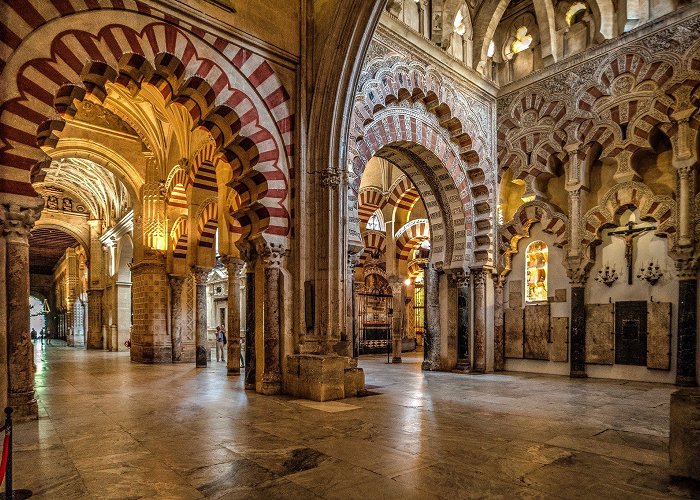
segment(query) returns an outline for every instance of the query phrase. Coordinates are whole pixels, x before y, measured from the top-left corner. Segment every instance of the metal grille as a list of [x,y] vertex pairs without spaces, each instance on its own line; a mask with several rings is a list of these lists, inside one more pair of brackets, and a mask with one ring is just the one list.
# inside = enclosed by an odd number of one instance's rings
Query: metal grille
[[359,353],[363,354],[388,352],[390,345],[391,323],[391,313],[392,295],[384,294],[372,294],[358,293],[357,297],[359,332]]
[[425,311],[424,292],[424,288],[422,283],[415,283],[414,302],[414,310],[415,324],[416,342],[417,346],[423,346],[424,326],[424,315]]

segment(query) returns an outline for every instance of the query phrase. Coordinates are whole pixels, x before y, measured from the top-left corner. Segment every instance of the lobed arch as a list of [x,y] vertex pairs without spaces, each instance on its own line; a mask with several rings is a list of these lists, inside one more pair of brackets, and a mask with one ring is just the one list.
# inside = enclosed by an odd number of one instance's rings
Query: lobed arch
[[[3,88],[0,122],[7,133],[7,139],[0,150],[0,162],[3,166],[3,192],[34,198],[35,194],[27,175],[44,156],[36,144],[44,148],[56,146],[65,122],[73,117],[76,111],[74,101],[86,99],[99,103],[105,99],[108,85],[120,85],[134,94],[146,83],[155,86],[169,105],[178,104],[186,110],[196,127],[202,127],[212,135],[219,155],[239,166],[241,171],[255,169],[271,182],[282,183],[282,189],[270,190],[258,203],[274,214],[263,219],[265,224],[275,225],[273,233],[287,235],[289,231],[288,192],[289,160],[293,150],[289,96],[267,61],[231,43],[212,37],[203,40],[201,29],[190,32],[175,23],[157,21],[144,12],[125,12],[120,17],[121,24],[98,27],[93,34],[73,28],[82,20],[87,26],[95,23],[95,11],[88,11],[60,19],[27,33],[27,40],[18,40],[16,53],[3,69],[16,71],[17,79]],[[30,40],[41,36],[45,41],[38,50]],[[241,211],[257,211],[257,207],[237,207]]]
[[675,237],[678,233],[677,224],[676,203],[670,196],[655,196],[651,189],[642,183],[632,181],[613,186],[603,197],[599,205],[589,210],[582,218],[581,231],[582,238],[580,244],[582,249],[588,250],[590,258],[593,247],[601,243],[602,237],[602,230],[619,225],[621,215],[629,209],[635,209],[639,210],[641,220],[648,221],[655,221],[658,225],[654,233],[659,236],[668,237],[669,251],[675,243]]
[[555,236],[555,246],[562,248],[568,244],[569,219],[564,214],[557,212],[555,208],[548,203],[540,201],[530,201],[519,207],[511,220],[504,223],[500,229],[500,251],[502,258],[501,276],[506,277],[512,269],[511,265],[513,256],[518,252],[519,241],[530,236],[530,229],[533,224],[540,223],[544,232]]

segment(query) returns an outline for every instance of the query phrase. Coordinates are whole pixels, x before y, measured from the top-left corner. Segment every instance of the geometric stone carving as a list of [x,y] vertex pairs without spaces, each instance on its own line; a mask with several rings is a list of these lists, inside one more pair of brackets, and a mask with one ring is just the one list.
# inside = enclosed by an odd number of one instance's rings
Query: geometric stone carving
[[550,312],[550,304],[545,304],[529,305],[525,307],[525,327],[523,357],[527,359],[547,360],[549,356],[548,351]]
[[557,317],[551,319],[551,340],[548,346],[549,350],[549,361],[558,362],[564,362],[568,361],[568,327],[569,317]]
[[613,364],[614,358],[614,336],[613,323],[614,319],[613,308],[613,304],[609,303],[607,304],[587,304],[585,307],[586,322],[585,362],[595,364]]
[[671,346],[671,303],[648,302],[647,325],[647,367],[653,369],[670,370]]
[[505,309],[505,354],[506,358],[515,358],[519,359],[523,358],[523,309],[519,307]]

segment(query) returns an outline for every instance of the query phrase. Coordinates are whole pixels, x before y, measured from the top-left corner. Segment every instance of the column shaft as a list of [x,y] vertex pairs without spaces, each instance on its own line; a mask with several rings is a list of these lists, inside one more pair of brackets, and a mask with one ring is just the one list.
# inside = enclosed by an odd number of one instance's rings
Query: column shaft
[[403,329],[404,319],[404,314],[403,285],[401,281],[391,283],[392,295],[392,309],[393,309],[391,337],[392,341],[392,363],[401,363]]
[[[126,283],[123,288],[126,293],[132,293],[133,324],[131,331],[131,361],[146,363],[157,363],[172,362],[172,343],[167,331],[168,299],[168,277],[165,270],[165,263],[161,254],[149,253],[139,262],[131,266],[132,278],[131,291]],[[121,305],[127,302],[126,297],[122,297],[121,284],[117,282],[117,291],[114,297],[115,302],[114,307],[118,312],[117,317],[119,327],[118,336],[113,345],[114,350],[122,348],[128,326],[129,310],[122,310]]]
[[470,312],[471,301],[470,298],[470,278],[468,274],[464,276],[460,276],[457,280],[458,295],[457,320],[457,370],[464,371],[469,371],[471,366],[469,355]]
[[196,289],[195,294],[195,304],[196,310],[195,315],[196,367],[207,367],[207,361],[209,348],[207,334],[207,312],[206,283],[209,272],[209,269],[199,268],[195,268],[193,271]]
[[261,393],[266,394],[278,394],[281,390],[280,338],[281,323],[280,316],[279,280],[280,274],[279,264],[275,264],[265,259],[264,275],[265,279],[263,324],[264,330],[264,361]]
[[483,374],[486,370],[486,288],[485,286],[486,274],[482,269],[474,273],[474,336],[473,359],[472,371]]
[[244,263],[242,260],[231,257],[228,257],[225,262],[227,267],[228,276],[227,319],[227,375],[240,375],[240,300],[240,276]]
[[245,356],[245,388],[251,390],[256,390],[256,344],[255,340],[256,334],[255,292],[255,273],[249,261],[248,270],[246,274],[246,309]]
[[440,365],[439,360],[440,329],[439,306],[439,280],[438,273],[433,264],[429,263],[425,266],[424,273],[424,316],[425,320],[424,335],[424,360],[422,366],[422,370],[438,370]]
[[89,349],[102,349],[104,340],[102,337],[102,302],[103,290],[90,290],[87,292],[88,298],[88,328],[86,346]]
[[183,327],[182,312],[182,289],[185,277],[181,276],[173,276],[168,277],[171,291],[171,334],[172,356],[172,362],[176,363],[182,361],[182,331]]
[[505,339],[504,322],[503,301],[504,285],[502,280],[498,279],[495,284],[494,291],[494,371],[503,371],[505,368]]

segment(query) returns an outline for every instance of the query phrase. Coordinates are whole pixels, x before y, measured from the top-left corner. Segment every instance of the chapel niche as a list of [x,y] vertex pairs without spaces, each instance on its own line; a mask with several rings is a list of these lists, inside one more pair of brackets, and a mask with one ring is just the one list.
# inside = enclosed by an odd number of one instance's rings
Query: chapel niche
[[559,57],[567,57],[581,52],[596,43],[597,39],[596,35],[598,31],[591,9],[587,2],[576,0],[565,0],[557,3],[556,8],[557,47],[559,52]]
[[539,302],[547,301],[548,297],[548,284],[547,279],[549,252],[548,254],[548,247],[544,241],[539,240],[531,243],[527,246],[526,253],[526,303]]

